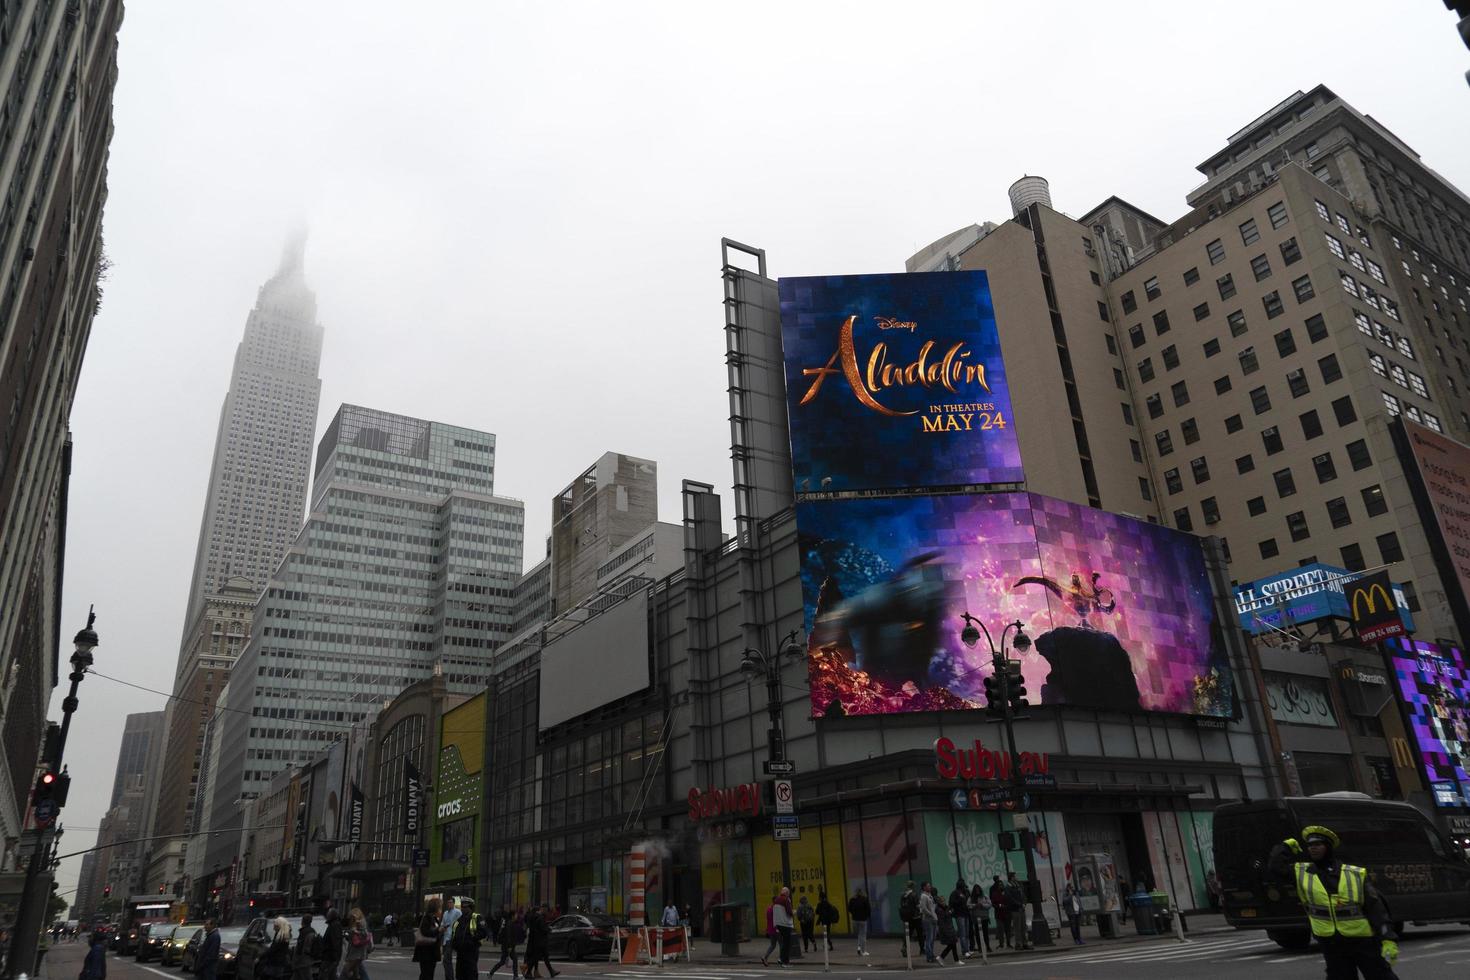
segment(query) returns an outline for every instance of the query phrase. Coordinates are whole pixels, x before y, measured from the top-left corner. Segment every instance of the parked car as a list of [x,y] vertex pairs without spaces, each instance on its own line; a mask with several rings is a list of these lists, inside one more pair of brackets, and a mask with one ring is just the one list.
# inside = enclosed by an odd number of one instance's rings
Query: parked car
[[618,926],[618,921],[610,916],[594,913],[576,913],[560,916],[549,926],[548,953],[552,956],[562,956],[579,961],[590,955],[607,957],[612,948],[614,931]]
[[173,927],[173,923],[165,922],[154,922],[140,926],[137,934],[135,954],[137,962],[142,963],[154,959],[160,958],[165,943]]
[[[216,966],[216,976],[220,978],[236,976],[237,948],[246,931],[244,926],[219,927],[220,948],[219,959]],[[201,928],[190,939],[185,948],[181,961],[182,969],[186,972],[197,972],[197,956],[204,939],[204,932]]]
[[168,931],[160,952],[160,965],[166,967],[181,964],[184,951],[192,936],[202,931],[202,923],[198,922],[178,924]]

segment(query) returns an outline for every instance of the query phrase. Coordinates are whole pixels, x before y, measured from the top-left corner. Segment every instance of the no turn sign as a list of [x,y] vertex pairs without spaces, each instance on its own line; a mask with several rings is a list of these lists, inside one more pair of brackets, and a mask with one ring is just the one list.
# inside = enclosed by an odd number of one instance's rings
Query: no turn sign
[[792,781],[788,779],[779,779],[774,781],[774,794],[776,813],[781,814],[794,814],[794,795]]

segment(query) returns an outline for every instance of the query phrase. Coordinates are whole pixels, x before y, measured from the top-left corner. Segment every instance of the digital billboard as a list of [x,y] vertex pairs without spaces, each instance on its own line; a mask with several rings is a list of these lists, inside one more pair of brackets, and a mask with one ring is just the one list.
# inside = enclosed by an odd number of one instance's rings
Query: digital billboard
[[1021,482],[1023,473],[987,276],[983,271],[782,278],[779,288],[794,484],[797,495],[869,490],[916,489]]
[[1466,699],[1470,686],[1470,678],[1461,649],[1404,638],[1395,638],[1386,641],[1395,678],[1419,752],[1425,777],[1437,804],[1443,806],[1470,806],[1470,702]]
[[1221,717],[1234,715],[1234,692],[1199,538],[1159,526],[1032,493],[997,493],[804,501],[796,505],[813,716],[970,709],[984,707],[983,680],[992,670],[985,640],[972,649],[961,642],[962,613],[972,612],[1000,642],[1003,624],[1020,620],[1034,645],[1019,657],[1033,704],[1067,704],[1122,711],[1154,711]]
[[[1361,573],[1322,563],[1312,563],[1286,572],[1237,585],[1234,590],[1235,604],[1241,627],[1253,635],[1289,631],[1294,627],[1327,618],[1351,619],[1351,612],[1344,587]],[[1400,617],[1409,631],[1414,630],[1414,621],[1401,586],[1395,585],[1393,591]]]

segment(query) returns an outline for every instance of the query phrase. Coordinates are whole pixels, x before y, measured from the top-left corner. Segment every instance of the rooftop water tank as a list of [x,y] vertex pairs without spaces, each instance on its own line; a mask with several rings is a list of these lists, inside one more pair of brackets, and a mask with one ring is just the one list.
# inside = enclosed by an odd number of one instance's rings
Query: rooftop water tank
[[1051,209],[1052,205],[1048,182],[1044,177],[1027,175],[1014,182],[1009,189],[1008,194],[1014,215],[1018,215],[1032,204],[1042,204]]

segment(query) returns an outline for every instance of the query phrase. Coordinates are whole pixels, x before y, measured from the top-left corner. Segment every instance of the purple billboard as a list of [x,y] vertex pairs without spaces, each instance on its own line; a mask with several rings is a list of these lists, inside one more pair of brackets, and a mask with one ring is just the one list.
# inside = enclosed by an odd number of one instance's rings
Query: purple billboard
[[960,642],[963,612],[980,618],[999,642],[1003,625],[1020,619],[1034,645],[1019,657],[1032,703],[1226,717],[1234,714],[1234,693],[1200,538],[1170,529],[1036,494],[999,493],[803,501],[797,507],[813,715],[827,716],[982,708],[991,655],[983,639],[974,649]]
[[1386,643],[1397,686],[1407,714],[1411,731],[1418,748],[1425,778],[1438,806],[1470,806],[1470,702],[1466,699],[1470,686],[1470,676],[1461,649],[1396,637]]

